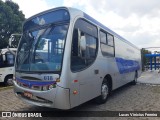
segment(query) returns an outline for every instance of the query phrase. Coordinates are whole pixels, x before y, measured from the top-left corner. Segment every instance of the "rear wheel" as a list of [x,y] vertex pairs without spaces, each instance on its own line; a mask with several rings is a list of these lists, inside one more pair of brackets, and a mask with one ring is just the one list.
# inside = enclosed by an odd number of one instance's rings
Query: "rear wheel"
[[7,76],[4,81],[4,83],[7,87],[9,84],[9,86],[13,85],[13,77],[11,76]]
[[96,102],[100,104],[102,104],[106,102],[109,94],[109,86],[107,80],[104,80],[101,86],[101,95],[96,98]]
[[134,85],[136,85],[138,76],[137,70],[135,73],[134,79],[132,83]]

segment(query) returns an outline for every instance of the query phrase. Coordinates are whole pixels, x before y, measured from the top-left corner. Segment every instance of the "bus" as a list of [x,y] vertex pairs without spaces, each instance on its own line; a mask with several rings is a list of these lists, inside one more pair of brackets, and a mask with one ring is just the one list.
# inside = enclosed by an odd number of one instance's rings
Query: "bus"
[[0,82],[7,86],[8,85],[13,85],[13,80],[12,82],[13,78],[14,68],[15,57],[17,49],[17,47],[19,40],[21,36],[21,34],[11,34],[11,35],[8,41],[9,41],[8,46],[7,48],[0,49]]
[[140,49],[128,41],[82,11],[69,7],[59,7],[42,12],[31,17],[26,20],[23,26],[23,34],[18,46],[15,65],[14,88],[15,95],[22,100],[30,104],[40,106],[62,109],[70,109],[95,98],[98,103],[105,103],[110,93],[114,90],[130,82],[136,84],[137,79],[141,73],[141,58]]
[[[7,48],[3,48],[5,49],[0,49],[0,82],[5,84],[6,86],[9,85],[13,85],[13,81],[12,83],[13,77],[14,69],[15,55],[10,52]],[[10,48],[11,51],[16,53],[16,50],[18,49],[14,48]]]

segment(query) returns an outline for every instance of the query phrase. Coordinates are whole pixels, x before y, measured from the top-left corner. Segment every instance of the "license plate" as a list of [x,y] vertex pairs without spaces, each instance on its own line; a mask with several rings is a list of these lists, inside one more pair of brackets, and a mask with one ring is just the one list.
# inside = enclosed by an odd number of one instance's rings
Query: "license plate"
[[24,94],[25,97],[32,98],[33,97],[32,93],[28,92],[25,91]]

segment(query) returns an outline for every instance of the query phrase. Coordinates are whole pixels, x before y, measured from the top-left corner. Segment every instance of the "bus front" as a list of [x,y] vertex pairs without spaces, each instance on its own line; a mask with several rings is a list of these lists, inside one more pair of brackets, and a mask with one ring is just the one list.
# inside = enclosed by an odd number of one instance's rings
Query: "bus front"
[[54,9],[41,13],[30,18],[24,23],[23,28],[23,34],[18,47],[15,66],[15,71],[14,90],[17,97],[28,103],[40,106],[52,107],[56,108],[65,109],[69,109],[69,89],[65,89],[57,85],[58,81],[59,83],[62,67],[64,50],[69,24],[70,19],[69,12],[64,8],[60,8],[58,9]]

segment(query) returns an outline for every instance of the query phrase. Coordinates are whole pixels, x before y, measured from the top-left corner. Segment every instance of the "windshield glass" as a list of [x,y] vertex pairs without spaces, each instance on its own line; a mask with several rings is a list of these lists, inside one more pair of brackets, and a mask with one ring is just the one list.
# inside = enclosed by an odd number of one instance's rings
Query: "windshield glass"
[[24,32],[20,43],[19,46],[17,53],[16,66],[16,70],[23,71],[60,71],[62,64],[62,60],[64,48],[65,41],[67,33],[68,28],[68,24],[63,24],[65,25],[53,25],[48,27],[44,27],[40,29],[29,31]]

